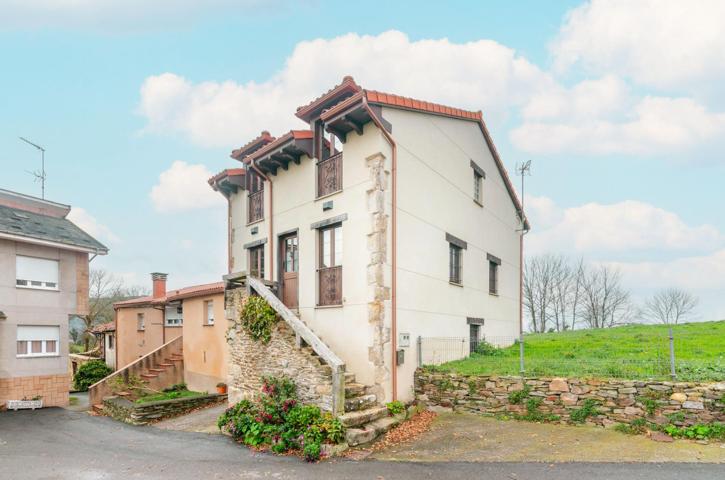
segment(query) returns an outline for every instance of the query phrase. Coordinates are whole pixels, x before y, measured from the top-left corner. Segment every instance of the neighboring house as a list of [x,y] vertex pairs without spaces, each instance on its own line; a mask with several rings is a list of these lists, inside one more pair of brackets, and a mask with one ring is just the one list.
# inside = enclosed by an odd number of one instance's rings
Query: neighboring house
[[341,84],[296,111],[296,116],[309,125],[309,129],[295,130],[274,139],[267,131],[230,155],[243,166],[223,171],[208,182],[228,199],[228,280],[250,276],[273,282],[278,297],[345,362],[347,371],[356,375],[357,381],[373,387],[379,402],[412,398],[413,374],[418,362],[417,337],[465,337],[475,342],[483,336],[518,336],[520,325],[520,273],[521,235],[528,227],[512,185],[479,112],[468,111],[361,88],[348,76]]
[[183,335],[183,377],[189,388],[198,391],[213,391],[217,383],[226,381],[227,353],[225,338],[226,326],[224,311],[224,288],[222,282],[188,287],[176,290],[166,290],[167,275],[162,273],[152,273],[153,295],[114,303],[116,317],[115,324],[116,356],[115,365],[121,369]]
[[69,317],[86,314],[88,307],[88,286],[89,255],[105,255],[109,250],[66,218],[70,210],[69,206],[5,190],[0,190],[0,406],[9,400],[41,396],[46,406],[59,406],[68,404],[69,379]]
[[92,328],[90,332],[96,336],[98,345],[100,350],[100,358],[104,360],[107,366],[116,371],[116,335],[115,322],[108,322],[108,323],[97,325]]

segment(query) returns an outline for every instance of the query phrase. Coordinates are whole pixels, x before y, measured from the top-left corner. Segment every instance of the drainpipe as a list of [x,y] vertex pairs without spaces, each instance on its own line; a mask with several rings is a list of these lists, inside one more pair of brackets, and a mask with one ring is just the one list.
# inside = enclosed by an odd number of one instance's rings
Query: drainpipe
[[228,273],[232,273],[232,238],[231,234],[232,228],[232,216],[231,199],[231,195],[225,195],[227,202],[227,208],[228,238]]
[[118,334],[118,309],[114,307],[114,325],[115,331],[114,329],[115,343],[114,353],[115,355],[114,372],[118,370],[118,351],[119,353],[118,342],[119,337]]
[[387,142],[390,146],[392,151],[392,253],[392,267],[391,308],[392,312],[391,325],[391,341],[392,361],[391,365],[392,387],[392,401],[397,400],[397,145],[395,141],[385,128],[380,120],[367,103],[367,99],[363,96],[362,101],[363,106],[370,116],[372,120],[382,133]]
[[273,230],[273,191],[271,179],[260,170],[256,164],[255,160],[251,160],[250,165],[263,179],[269,183],[269,193],[270,201],[268,226],[269,236],[268,244],[270,245],[269,252],[270,266],[269,270],[270,282],[273,277],[272,271],[274,263],[273,262],[274,249]]

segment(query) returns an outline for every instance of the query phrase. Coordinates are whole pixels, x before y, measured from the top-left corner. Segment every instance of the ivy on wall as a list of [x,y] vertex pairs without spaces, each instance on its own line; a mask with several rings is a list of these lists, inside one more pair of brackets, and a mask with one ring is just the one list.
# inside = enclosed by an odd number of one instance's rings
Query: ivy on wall
[[262,298],[258,296],[250,296],[245,301],[241,311],[241,320],[242,326],[247,334],[255,340],[266,344],[270,341],[273,326],[275,325],[279,318],[273,308]]

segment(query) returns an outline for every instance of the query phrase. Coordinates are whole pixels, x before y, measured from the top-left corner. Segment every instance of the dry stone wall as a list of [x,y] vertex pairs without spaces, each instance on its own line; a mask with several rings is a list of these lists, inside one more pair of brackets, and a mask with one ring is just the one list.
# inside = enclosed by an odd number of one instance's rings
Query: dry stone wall
[[531,378],[488,376],[468,376],[450,373],[437,373],[420,369],[416,372],[415,387],[417,399],[428,404],[451,408],[456,411],[461,411],[486,414],[526,414],[525,401],[513,405],[509,398],[513,392],[524,390],[528,392],[527,396],[541,399],[538,412],[560,416],[559,423],[569,422],[571,412],[582,407],[589,398],[597,403],[597,415],[588,418],[586,422],[606,426],[615,423],[630,423],[639,417],[658,424],[673,423],[680,425],[687,425],[725,421],[725,383],[703,383],[553,378]]
[[211,394],[194,397],[155,401],[139,404],[120,397],[107,397],[103,400],[104,412],[108,415],[117,420],[136,425],[143,425],[166,418],[177,416],[198,408],[226,400],[226,395]]
[[332,411],[332,371],[329,366],[321,362],[319,357],[314,355],[310,347],[303,347],[299,345],[293,330],[281,319],[274,325],[270,342],[265,344],[252,338],[244,331],[240,319],[241,307],[247,294],[242,288],[228,294],[227,307],[227,318],[231,324],[226,336],[229,347],[228,384],[229,402],[235,403],[244,398],[252,398],[261,391],[263,375],[286,376],[293,380],[296,385],[299,399],[304,403],[315,404],[325,411]]

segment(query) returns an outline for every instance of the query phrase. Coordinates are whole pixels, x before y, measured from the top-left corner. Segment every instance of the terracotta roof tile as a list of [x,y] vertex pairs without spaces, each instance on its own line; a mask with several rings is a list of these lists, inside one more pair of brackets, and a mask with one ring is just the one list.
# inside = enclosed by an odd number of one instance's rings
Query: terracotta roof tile
[[360,86],[357,85],[352,76],[347,75],[343,78],[342,82],[307,104],[297,108],[295,115],[299,118],[304,119],[306,115],[318,108],[327,101],[328,101],[335,96],[343,92],[355,93],[361,90]]
[[216,282],[212,283],[192,286],[174,290],[170,290],[166,292],[165,296],[158,298],[154,298],[151,296],[147,296],[123,301],[114,303],[114,308],[121,308],[148,305],[162,305],[168,302],[204,295],[224,293],[224,282]]
[[258,149],[269,143],[273,142],[276,139],[266,130],[261,132],[260,136],[252,140],[238,149],[233,150],[230,156],[235,159],[239,160],[244,157],[252,153]]
[[111,331],[115,331],[115,322],[109,322],[107,323],[94,326],[91,330],[92,333],[102,333]]
[[223,170],[209,179],[208,182],[211,185],[213,185],[225,178],[231,176],[241,176],[246,174],[245,169],[241,168],[236,168],[234,169],[227,169]]
[[296,140],[303,139],[313,139],[313,132],[310,130],[292,130],[287,133],[277,138],[277,139],[243,158],[242,160],[244,163],[248,163],[252,160],[256,159],[294,139]]

